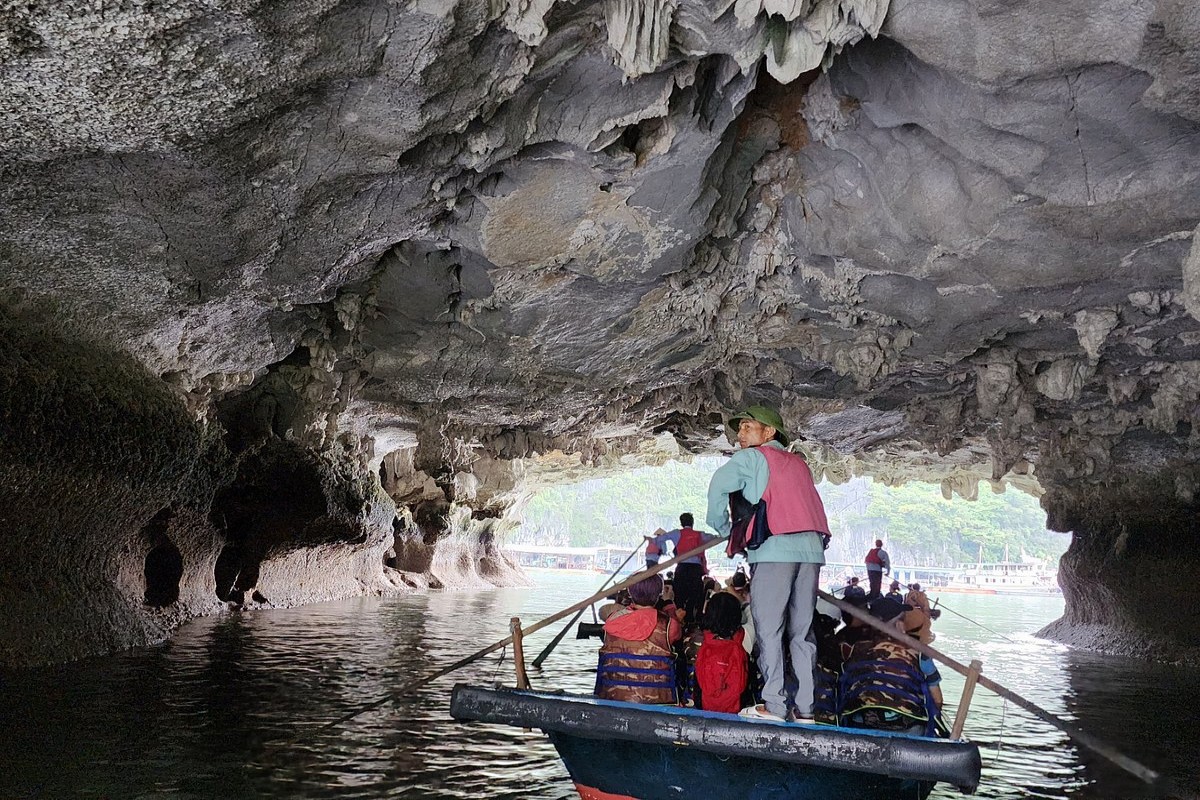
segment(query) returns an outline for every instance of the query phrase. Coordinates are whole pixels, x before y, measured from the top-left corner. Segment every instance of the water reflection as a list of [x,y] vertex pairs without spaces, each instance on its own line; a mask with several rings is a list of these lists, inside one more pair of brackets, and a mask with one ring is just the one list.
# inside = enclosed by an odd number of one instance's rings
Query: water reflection
[[[492,656],[417,692],[328,729],[323,724],[507,635],[510,616],[520,616],[527,625],[590,593],[599,580],[582,576],[542,574],[538,588],[362,600],[197,621],[160,647],[60,667],[0,676],[0,748],[6,763],[0,774],[0,798],[380,798],[573,798],[575,793],[552,748],[541,734],[494,726],[456,724],[447,716],[448,690],[454,681],[512,683],[511,660]],[[1194,670],[1125,662],[1076,653],[1029,635],[1061,612],[1061,599],[943,596],[953,609],[993,629],[992,633],[949,613],[938,622],[936,646],[963,661],[980,657],[989,676],[1055,713],[1074,718],[1089,732],[1196,787],[1198,739],[1191,710],[1181,699],[1200,677]],[[976,693],[966,733],[984,748],[984,778],[979,797],[1111,798],[1148,796],[1138,782],[1075,748],[1063,734],[982,691]],[[575,640],[570,634],[533,679],[538,687],[588,692],[594,679],[597,640]],[[946,670],[945,691],[950,717],[961,691],[962,679]],[[552,637],[556,625],[529,640],[529,659]],[[950,788],[938,788],[934,798],[958,797]]]

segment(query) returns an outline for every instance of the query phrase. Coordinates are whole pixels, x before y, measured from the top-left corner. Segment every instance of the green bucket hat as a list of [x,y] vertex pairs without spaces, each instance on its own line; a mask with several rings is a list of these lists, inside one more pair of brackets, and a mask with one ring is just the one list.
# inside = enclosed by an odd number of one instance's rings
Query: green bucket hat
[[791,439],[785,431],[782,418],[778,411],[768,406],[754,405],[730,418],[727,424],[731,431],[736,435],[739,423],[743,419],[752,419],[775,429],[779,435],[780,443],[786,447]]

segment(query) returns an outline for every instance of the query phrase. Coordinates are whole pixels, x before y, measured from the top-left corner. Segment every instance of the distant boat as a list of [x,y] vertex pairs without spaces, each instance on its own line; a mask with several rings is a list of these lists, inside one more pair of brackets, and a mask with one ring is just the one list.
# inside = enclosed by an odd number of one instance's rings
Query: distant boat
[[1027,557],[1021,561],[981,562],[960,564],[957,571],[945,585],[934,585],[928,588],[933,592],[941,592],[1000,595],[1049,596],[1061,596],[1061,589],[1058,584],[1057,571],[1042,559]]

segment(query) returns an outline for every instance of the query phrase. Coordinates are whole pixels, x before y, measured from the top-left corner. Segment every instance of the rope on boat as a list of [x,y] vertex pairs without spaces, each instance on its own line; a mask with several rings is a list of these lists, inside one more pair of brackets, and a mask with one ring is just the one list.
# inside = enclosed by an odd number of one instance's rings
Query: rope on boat
[[1002,698],[1000,730],[997,738],[996,753],[997,760],[999,759],[1001,750],[1005,726],[1006,724],[1007,700]]
[[507,648],[502,648],[496,662],[496,664],[492,679],[492,684],[498,684],[498,676],[505,659],[507,651]]

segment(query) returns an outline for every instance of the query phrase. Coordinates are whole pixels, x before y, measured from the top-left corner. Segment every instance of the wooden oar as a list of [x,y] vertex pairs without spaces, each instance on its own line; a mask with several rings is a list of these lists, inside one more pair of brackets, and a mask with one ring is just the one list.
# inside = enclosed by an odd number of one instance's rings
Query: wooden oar
[[[572,618],[546,646],[531,663],[532,667],[539,668],[561,641],[574,624],[578,621],[585,609],[580,609]],[[640,543],[605,581],[599,589],[604,590],[612,580],[616,578],[629,561],[643,549],[644,543]],[[594,605],[588,607],[594,608]]]
[[[1170,782],[1162,775],[1038,706],[1009,689],[984,676],[979,674],[978,683],[1063,732],[1076,742],[1145,782],[1162,786]],[[913,649],[948,666],[968,678],[971,674],[971,668],[881,621],[865,610],[837,598],[826,592],[819,590],[818,595],[848,614]]]
[[[648,577],[655,575],[683,560],[697,555],[725,541],[728,536],[715,538],[694,549],[674,557],[653,567],[634,574],[629,578],[570,606],[523,629],[524,636],[538,631],[577,611],[583,610],[596,600],[629,587]],[[396,698],[412,692],[429,682],[459,669],[491,653],[508,646],[514,639],[510,635],[448,666],[403,685],[396,691],[321,726],[318,730],[328,729],[381,706]]]

